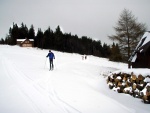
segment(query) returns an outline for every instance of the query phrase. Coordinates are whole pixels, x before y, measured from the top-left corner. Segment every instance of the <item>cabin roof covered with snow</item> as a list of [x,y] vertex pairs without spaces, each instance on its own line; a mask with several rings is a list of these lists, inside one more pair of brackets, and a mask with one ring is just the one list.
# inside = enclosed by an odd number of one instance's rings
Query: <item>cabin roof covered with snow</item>
[[145,33],[142,37],[135,50],[140,50],[140,48],[141,48],[149,42],[150,42],[150,32],[145,32]]
[[[22,42],[23,42],[27,39],[17,39],[17,41]],[[33,39],[29,39],[27,40],[34,41],[34,39]]]
[[134,51],[129,59],[129,61],[134,62],[135,62],[136,58],[137,58],[137,54],[135,53],[140,52],[141,53],[146,51],[150,45],[150,31],[146,32],[145,32],[141,39],[136,47]]

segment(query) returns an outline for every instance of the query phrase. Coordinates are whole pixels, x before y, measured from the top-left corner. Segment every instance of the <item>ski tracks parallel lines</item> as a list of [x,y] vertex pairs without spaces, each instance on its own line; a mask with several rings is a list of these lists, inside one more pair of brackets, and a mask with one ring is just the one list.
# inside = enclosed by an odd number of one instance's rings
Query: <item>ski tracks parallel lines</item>
[[20,72],[19,69],[15,68],[15,65],[12,66],[13,63],[9,60],[7,60],[9,59],[5,60],[4,67],[6,68],[8,76],[10,76],[10,77],[18,87],[20,92],[24,95],[25,98],[32,107],[36,113],[49,113],[51,109],[52,108],[56,109],[54,111],[60,111],[57,113],[62,112],[62,111],[58,109],[59,110],[57,110],[57,106],[55,106],[52,104],[49,105],[50,101],[47,101],[47,99],[44,94],[40,94],[39,91],[40,88],[35,88],[35,86],[33,86],[30,79],[26,78],[23,74],[23,73]]
[[61,99],[60,98],[56,92],[54,86],[53,88],[54,84],[53,86],[53,80],[54,82],[53,77],[54,77],[53,74],[49,75],[49,72],[47,73],[49,77],[47,81],[48,85],[47,83],[47,89],[46,89],[49,95],[49,96],[57,106],[58,106],[64,111],[68,113],[82,113],[80,111],[71,106],[72,105],[67,104],[67,102],[66,102]]
[[[7,71],[7,75],[16,83],[19,88],[20,92],[24,97],[27,101],[32,106],[33,110],[37,113],[47,113],[55,111],[54,113],[82,113],[61,99],[59,97],[53,87],[52,80],[52,75],[49,76],[49,74],[45,74],[45,80],[48,76],[48,80],[46,82],[47,88],[45,89],[39,84],[37,83],[43,79],[36,81],[32,80],[31,78],[27,76],[20,70],[19,69],[14,63],[9,60],[5,58],[4,63],[4,67],[7,68],[5,69],[10,71]],[[52,111],[50,111],[53,106],[54,110]],[[36,99],[39,98],[41,99]],[[42,103],[40,102],[43,101]],[[43,104],[44,102],[44,106]]]

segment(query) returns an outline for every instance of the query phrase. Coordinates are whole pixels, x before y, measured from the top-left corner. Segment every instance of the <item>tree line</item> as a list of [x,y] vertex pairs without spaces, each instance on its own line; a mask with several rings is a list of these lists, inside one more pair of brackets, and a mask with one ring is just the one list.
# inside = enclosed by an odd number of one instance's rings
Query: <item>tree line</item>
[[73,53],[77,53],[81,54],[92,55],[100,57],[109,58],[110,60],[117,61],[121,61],[121,56],[118,45],[114,43],[112,46],[105,44],[107,43],[102,44],[100,40],[97,41],[90,38],[91,37],[83,36],[79,38],[77,35],[73,35],[70,33],[63,33],[58,25],[55,31],[53,31],[49,26],[48,29],[43,32],[40,28],[38,30],[36,34],[35,32],[33,24],[29,29],[27,27],[23,22],[19,28],[18,25],[14,23],[13,22],[13,26],[9,28],[9,33],[6,37],[5,39],[1,39],[0,42],[2,44],[16,45],[16,39],[23,39],[27,38],[30,39],[34,39],[34,47],[37,47],[43,49],[51,49],[64,52]]

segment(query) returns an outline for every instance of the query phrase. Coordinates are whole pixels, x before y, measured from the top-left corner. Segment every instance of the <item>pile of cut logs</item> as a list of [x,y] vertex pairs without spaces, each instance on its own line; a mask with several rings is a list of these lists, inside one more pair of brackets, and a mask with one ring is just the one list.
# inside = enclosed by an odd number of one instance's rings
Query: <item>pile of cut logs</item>
[[144,103],[150,103],[150,75],[144,76],[143,77],[140,73],[140,75],[136,75],[132,72],[131,74],[123,73],[121,73],[121,72],[117,74],[113,73],[108,76],[107,81],[109,88],[115,90],[113,91],[117,91],[119,93],[124,93],[132,95],[134,97],[140,98],[143,99]]

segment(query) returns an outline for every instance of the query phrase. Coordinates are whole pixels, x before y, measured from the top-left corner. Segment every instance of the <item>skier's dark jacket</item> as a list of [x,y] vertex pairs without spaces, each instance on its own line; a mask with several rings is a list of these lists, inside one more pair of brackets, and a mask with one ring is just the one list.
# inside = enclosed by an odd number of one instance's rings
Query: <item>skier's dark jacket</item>
[[50,51],[46,57],[49,57],[49,59],[55,59],[55,57],[53,53],[51,52]]

